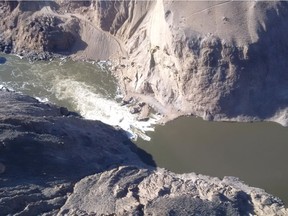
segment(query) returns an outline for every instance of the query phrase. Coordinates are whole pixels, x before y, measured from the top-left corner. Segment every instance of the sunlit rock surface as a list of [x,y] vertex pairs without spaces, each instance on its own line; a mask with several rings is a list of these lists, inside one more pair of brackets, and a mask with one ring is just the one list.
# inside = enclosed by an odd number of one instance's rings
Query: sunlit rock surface
[[232,120],[239,121],[264,120],[275,121],[287,126],[287,75],[287,30],[288,4],[284,1],[209,1],[112,1],[74,2],[57,0],[53,2],[23,2],[9,1],[0,3],[1,18],[0,25],[0,51],[16,53],[35,59],[48,59],[56,55],[69,55],[76,59],[113,60],[115,65],[114,72],[117,77],[123,93],[134,97],[149,104],[169,120],[181,115],[194,114],[208,120]]

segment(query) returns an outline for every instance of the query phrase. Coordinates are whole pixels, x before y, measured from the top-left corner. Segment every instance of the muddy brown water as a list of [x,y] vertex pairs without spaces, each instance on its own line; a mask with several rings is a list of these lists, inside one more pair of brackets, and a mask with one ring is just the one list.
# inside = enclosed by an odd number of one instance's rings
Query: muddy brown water
[[142,140],[137,140],[137,145],[152,154],[158,166],[166,168],[177,173],[192,172],[223,178],[225,176],[237,176],[247,184],[254,187],[259,187],[264,189],[268,192],[281,198],[288,205],[288,159],[287,155],[288,149],[288,129],[276,123],[269,122],[247,123],[213,122],[203,121],[202,119],[193,117],[181,117],[163,126],[157,126],[155,132],[149,134],[152,138],[150,142],[146,142]]
[[[193,117],[182,117],[166,124],[156,126],[155,131],[147,134],[153,139],[149,142],[138,139],[137,145],[152,155],[158,166],[166,168],[177,173],[192,172],[218,177],[231,176],[237,176],[248,185],[265,189],[268,192],[279,197],[288,205],[288,159],[287,155],[288,149],[288,129],[274,123],[263,122],[259,123],[243,123],[209,122]],[[114,100],[117,93],[116,82],[104,66],[83,62],[77,63],[70,61],[60,61],[29,63],[14,56],[0,55],[2,62],[0,66],[0,84],[32,96],[48,100],[61,106],[65,106],[72,110],[87,113],[96,110],[95,115],[105,116],[107,111],[111,113],[111,107],[118,105],[108,102]],[[95,104],[105,104],[100,108],[94,109]],[[129,115],[123,111],[120,115]],[[117,107],[112,110],[120,110]]]

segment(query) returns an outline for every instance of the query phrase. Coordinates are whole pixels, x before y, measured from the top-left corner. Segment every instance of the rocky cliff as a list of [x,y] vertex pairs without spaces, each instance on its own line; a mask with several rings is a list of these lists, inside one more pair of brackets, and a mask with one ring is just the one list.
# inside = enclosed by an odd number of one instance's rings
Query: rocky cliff
[[115,72],[124,93],[146,102],[169,119],[182,115],[193,114],[209,120],[234,120],[238,121],[269,120],[278,122],[283,125],[287,125],[287,54],[287,27],[288,6],[287,2],[273,1],[266,2],[260,1],[246,1],[238,2],[230,1],[192,2],[158,0],[154,1],[89,1],[73,2],[60,0],[53,2],[20,2],[12,1],[0,3],[1,17],[0,25],[1,33],[1,50],[5,52],[12,52],[44,59],[56,53],[84,59],[110,59],[115,61]]
[[[15,53],[34,59],[47,59],[56,55],[67,55],[77,59],[110,59],[114,61],[114,72],[118,79],[123,93],[149,104],[169,119],[182,115],[193,114],[209,120],[272,120],[287,126],[287,43],[287,26],[288,6],[286,2],[235,1],[189,2],[156,0],[158,1],[89,1],[73,2],[62,0],[55,1],[0,1],[0,50],[7,53]],[[280,200],[258,189],[248,187],[235,178],[218,179],[194,174],[179,175],[142,163],[141,158],[153,165],[151,157],[138,149],[117,130],[99,122],[84,120],[65,109],[41,103],[30,97],[1,90],[0,119],[0,210],[0,214],[27,215],[74,215],[141,215],[145,214],[164,215],[222,215],[288,215],[287,211]]]
[[[194,114],[210,120],[230,119],[235,120],[274,120],[286,125],[286,111],[287,103],[286,88],[287,80],[286,49],[287,43],[286,30],[287,2],[168,2],[160,0],[151,2],[123,1],[71,2],[64,1],[48,2],[15,2],[1,3],[2,17],[1,25],[2,51],[20,53],[27,55],[31,53],[47,53],[51,52],[72,55],[77,58],[104,59],[111,59],[118,60],[116,74],[122,87],[123,92],[150,103],[155,109],[155,99],[166,108],[157,110],[170,117],[186,114]],[[146,95],[145,99],[140,95]]]
[[268,194],[260,189],[250,187],[235,178],[226,177],[222,180],[193,173],[179,175],[156,167],[151,156],[139,149],[125,137],[122,132],[98,121],[88,121],[62,107],[41,103],[33,98],[1,89],[0,95],[0,215],[252,215],[287,215],[288,213],[279,199]]
[[[129,18],[115,34],[124,40],[129,54],[127,61],[121,61],[126,67],[120,68],[121,72],[119,79],[128,94],[133,93],[148,95],[155,99],[168,108],[168,113],[191,114],[197,115],[209,120],[272,120],[287,126],[287,60],[287,28],[288,6],[287,2],[269,2],[247,1],[243,2],[225,1],[199,2],[165,1],[159,0],[151,4],[142,17],[139,12],[129,13],[128,17],[132,16],[132,21],[128,24]],[[133,34],[127,26],[133,26],[135,17],[140,17],[135,30]],[[123,35],[130,35],[123,39]]]

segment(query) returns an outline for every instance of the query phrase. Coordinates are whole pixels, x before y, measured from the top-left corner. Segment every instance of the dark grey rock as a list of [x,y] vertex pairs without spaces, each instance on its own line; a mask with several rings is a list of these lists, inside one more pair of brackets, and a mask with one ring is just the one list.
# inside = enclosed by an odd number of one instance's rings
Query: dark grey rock
[[23,95],[11,92],[4,91],[0,91],[0,182],[0,215],[37,215],[46,213],[51,215],[55,215],[59,208],[64,204],[68,194],[72,192],[74,184],[85,176],[100,172],[121,165],[135,165],[143,167],[147,166],[139,159],[139,155],[155,165],[151,157],[147,154],[139,149],[123,135],[123,132],[98,121],[89,121],[76,116],[71,116],[67,117],[59,112],[60,108],[52,105],[41,103],[36,99]]
[[[236,178],[226,177],[222,180],[192,173],[180,175],[159,168],[155,168],[155,164],[150,155],[139,149],[124,136],[122,131],[97,121],[89,121],[73,115],[66,116],[59,112],[60,108],[53,105],[42,103],[31,97],[8,91],[0,91],[0,215],[127,215],[247,215],[251,214],[262,215],[287,215],[287,211],[281,201],[259,189],[250,187],[242,183]],[[149,166],[142,161],[150,162]]]
[[130,108],[130,113],[133,114],[139,113],[141,111],[141,107],[137,106],[134,106]]
[[67,108],[63,107],[60,107],[60,114],[65,115],[63,116],[68,116],[70,113]]
[[0,64],[4,64],[6,62],[6,58],[4,57],[0,57]]

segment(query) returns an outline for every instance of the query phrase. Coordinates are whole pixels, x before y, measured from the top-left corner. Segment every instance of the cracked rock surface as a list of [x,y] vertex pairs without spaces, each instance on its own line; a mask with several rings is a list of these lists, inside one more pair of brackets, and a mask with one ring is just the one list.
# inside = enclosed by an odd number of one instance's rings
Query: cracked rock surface
[[62,108],[49,104],[42,103],[34,98],[2,89],[0,93],[0,163],[1,167],[0,180],[0,215],[116,215],[224,215],[287,215],[287,211],[280,200],[260,189],[249,187],[236,178],[226,177],[222,180],[193,173],[179,175],[157,167],[150,155],[139,149],[124,136],[123,132],[97,121],[88,121],[67,110],[63,116]]
[[[179,175],[160,168],[152,169],[139,169],[139,167],[126,166],[117,168],[98,174],[86,177],[76,184],[74,188],[74,192],[69,196],[66,202],[59,212],[59,215],[65,214],[72,215],[74,214],[79,215],[109,215],[113,214],[120,215],[206,215],[284,215],[288,213],[283,207],[280,200],[269,195],[260,189],[249,187],[236,178],[230,177],[226,177],[222,180],[206,176],[198,175],[192,173]],[[265,205],[270,202],[270,205]]]
[[69,193],[73,192],[73,185],[82,178],[89,175],[103,171],[109,168],[116,167],[122,164],[127,165],[147,166],[139,159],[139,155],[151,161],[151,165],[155,165],[150,155],[146,154],[139,149],[120,131],[99,121],[88,121],[72,113],[61,114],[61,108],[48,104],[44,104],[33,98],[4,90],[0,90],[0,199],[0,215],[30,215],[47,214],[54,215],[64,203]]

